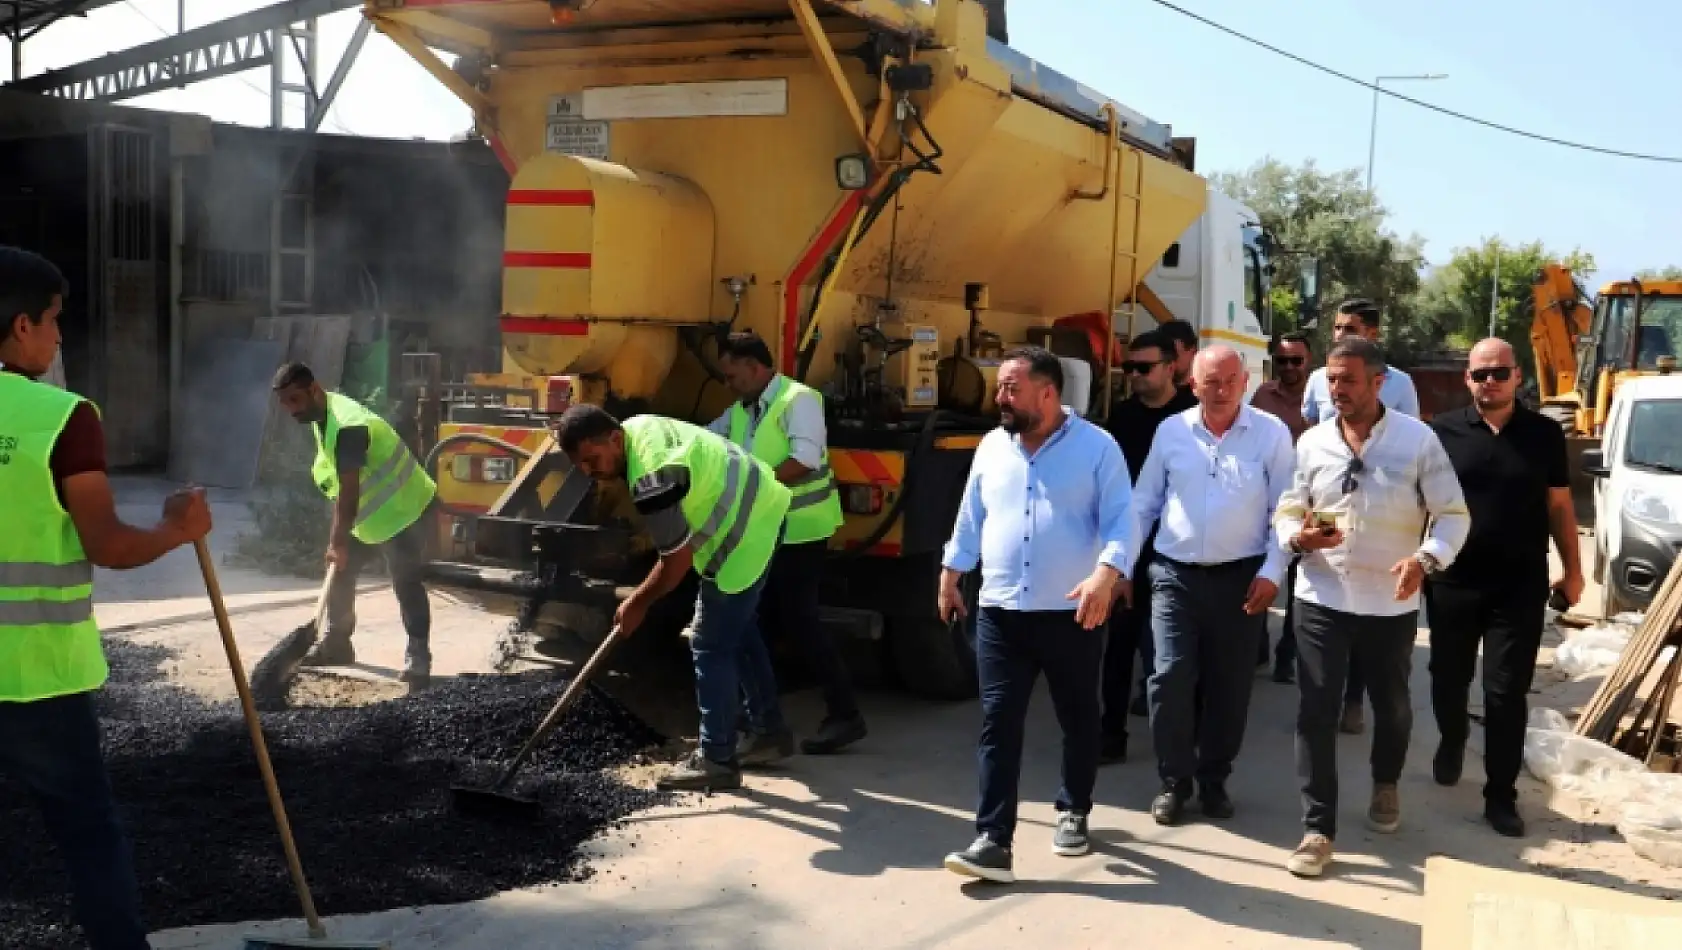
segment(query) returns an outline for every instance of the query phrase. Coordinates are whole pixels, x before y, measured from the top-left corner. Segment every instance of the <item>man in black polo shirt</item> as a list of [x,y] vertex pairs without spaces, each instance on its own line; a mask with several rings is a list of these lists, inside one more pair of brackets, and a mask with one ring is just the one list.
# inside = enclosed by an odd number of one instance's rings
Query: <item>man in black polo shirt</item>
[[[1130,341],[1128,359],[1121,365],[1131,385],[1131,395],[1114,406],[1106,427],[1121,448],[1132,482],[1137,482],[1158,427],[1166,419],[1198,404],[1189,387],[1181,389],[1176,382],[1177,355],[1174,342],[1159,329],[1143,332]],[[1132,606],[1113,619],[1103,670],[1103,734],[1101,761],[1111,763],[1126,760],[1127,724],[1135,650],[1143,663],[1137,715],[1145,715],[1143,678],[1148,675],[1155,655],[1148,630],[1149,618],[1148,585],[1138,585]],[[1153,554],[1154,528],[1140,555],[1141,568],[1147,566]]]
[[1433,709],[1443,739],[1432,766],[1439,784],[1456,785],[1461,775],[1468,725],[1467,700],[1481,642],[1484,651],[1486,819],[1497,832],[1512,837],[1524,836],[1524,824],[1516,809],[1516,787],[1527,717],[1527,703],[1549,595],[1548,541],[1551,534],[1565,570],[1562,578],[1552,584],[1569,604],[1576,604],[1584,587],[1570,487],[1565,437],[1559,424],[1518,404],[1515,396],[1521,380],[1512,346],[1494,337],[1480,342],[1471,352],[1466,376],[1475,404],[1434,417],[1431,423],[1451,460],[1473,519],[1468,540],[1450,567],[1427,582],[1426,605],[1430,629]]

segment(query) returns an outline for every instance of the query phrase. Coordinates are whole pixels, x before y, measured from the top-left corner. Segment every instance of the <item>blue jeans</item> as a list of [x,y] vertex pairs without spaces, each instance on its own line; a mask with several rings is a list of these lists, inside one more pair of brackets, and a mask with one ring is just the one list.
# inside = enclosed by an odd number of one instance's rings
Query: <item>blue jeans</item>
[[711,580],[701,580],[691,639],[700,721],[700,747],[708,759],[721,764],[734,763],[741,703],[745,699],[749,729],[762,733],[786,729],[771,660],[757,623],[757,609],[765,581],[763,576],[753,586],[738,594],[725,594]]
[[1058,722],[1062,731],[1062,786],[1056,799],[1056,809],[1086,816],[1091,810],[1100,749],[1100,684],[1106,636],[1105,629],[1085,630],[1075,620],[1075,611],[1022,612],[983,606],[978,615],[976,645],[983,723],[978,750],[980,793],[976,829],[1001,846],[1011,846],[1017,819],[1018,790],[1028,708],[1038,678],[1043,671]]
[[0,771],[23,784],[35,797],[47,829],[69,868],[75,915],[91,950],[146,950],[150,947],[142,920],[131,849],[120,824],[102,757],[99,726],[92,692],[24,703],[0,702]]

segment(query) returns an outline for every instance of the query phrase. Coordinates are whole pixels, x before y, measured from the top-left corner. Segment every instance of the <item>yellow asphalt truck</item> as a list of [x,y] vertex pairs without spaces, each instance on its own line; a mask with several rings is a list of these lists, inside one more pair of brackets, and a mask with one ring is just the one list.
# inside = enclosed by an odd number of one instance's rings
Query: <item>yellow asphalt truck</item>
[[[534,595],[547,619],[588,636],[605,631],[616,597],[653,557],[623,492],[590,486],[548,442],[547,421],[575,401],[708,423],[730,404],[712,359],[722,335],[752,329],[769,342],[781,370],[824,393],[831,463],[845,512],[824,594],[824,622],[879,655],[908,690],[934,698],[974,695],[973,629],[939,623],[934,611],[939,552],[949,533],[974,448],[995,422],[990,398],[1001,352],[1016,343],[1046,344],[1070,366],[1071,403],[1096,419],[1107,413],[1126,337],[1173,315],[1144,279],[1167,255],[1182,283],[1206,289],[1198,320],[1205,336],[1265,354],[1266,238],[1242,208],[1208,220],[1209,184],[1191,170],[1194,142],[1014,50],[1004,42],[1002,4],[966,0],[369,0],[364,15],[472,108],[478,129],[509,169],[502,319],[503,372],[447,382],[417,371],[424,449],[439,480],[442,520],[435,579],[464,593]],[[1183,264],[1201,255],[1202,278]]]

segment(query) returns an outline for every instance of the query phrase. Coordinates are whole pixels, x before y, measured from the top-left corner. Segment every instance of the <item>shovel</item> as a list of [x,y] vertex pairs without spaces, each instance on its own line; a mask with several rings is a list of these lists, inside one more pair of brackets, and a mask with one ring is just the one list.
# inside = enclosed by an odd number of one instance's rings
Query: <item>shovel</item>
[[244,950],[262,950],[286,948],[339,948],[343,950],[389,950],[389,942],[328,941],[325,928],[318,915],[302,867],[266,744],[249,683],[246,677],[206,541],[201,539],[195,542],[195,550],[239,697],[245,722],[248,728],[264,786],[276,823],[291,878],[300,900],[309,935],[307,940],[260,936],[246,937]]
[[461,813],[486,817],[525,820],[535,819],[541,811],[541,804],[534,799],[515,795],[506,791],[515,776],[539,743],[558,726],[566,712],[576,703],[612,649],[624,635],[616,625],[590,657],[496,783],[488,789],[453,785],[451,791],[454,807]]
[[257,708],[263,711],[278,711],[287,708],[287,693],[306,655],[315,642],[325,622],[330,592],[337,566],[329,563],[312,620],[296,628],[284,637],[256,664],[251,673],[250,681]]

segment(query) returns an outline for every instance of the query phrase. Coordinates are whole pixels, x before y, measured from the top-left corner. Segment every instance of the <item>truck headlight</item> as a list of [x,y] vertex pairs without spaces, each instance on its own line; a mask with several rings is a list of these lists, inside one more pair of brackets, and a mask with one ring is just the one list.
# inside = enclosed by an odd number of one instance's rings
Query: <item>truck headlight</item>
[[1669,525],[1682,525],[1682,518],[1678,517],[1677,508],[1667,499],[1657,494],[1638,488],[1631,488],[1626,492],[1624,500],[1624,510],[1632,517],[1645,522]]

